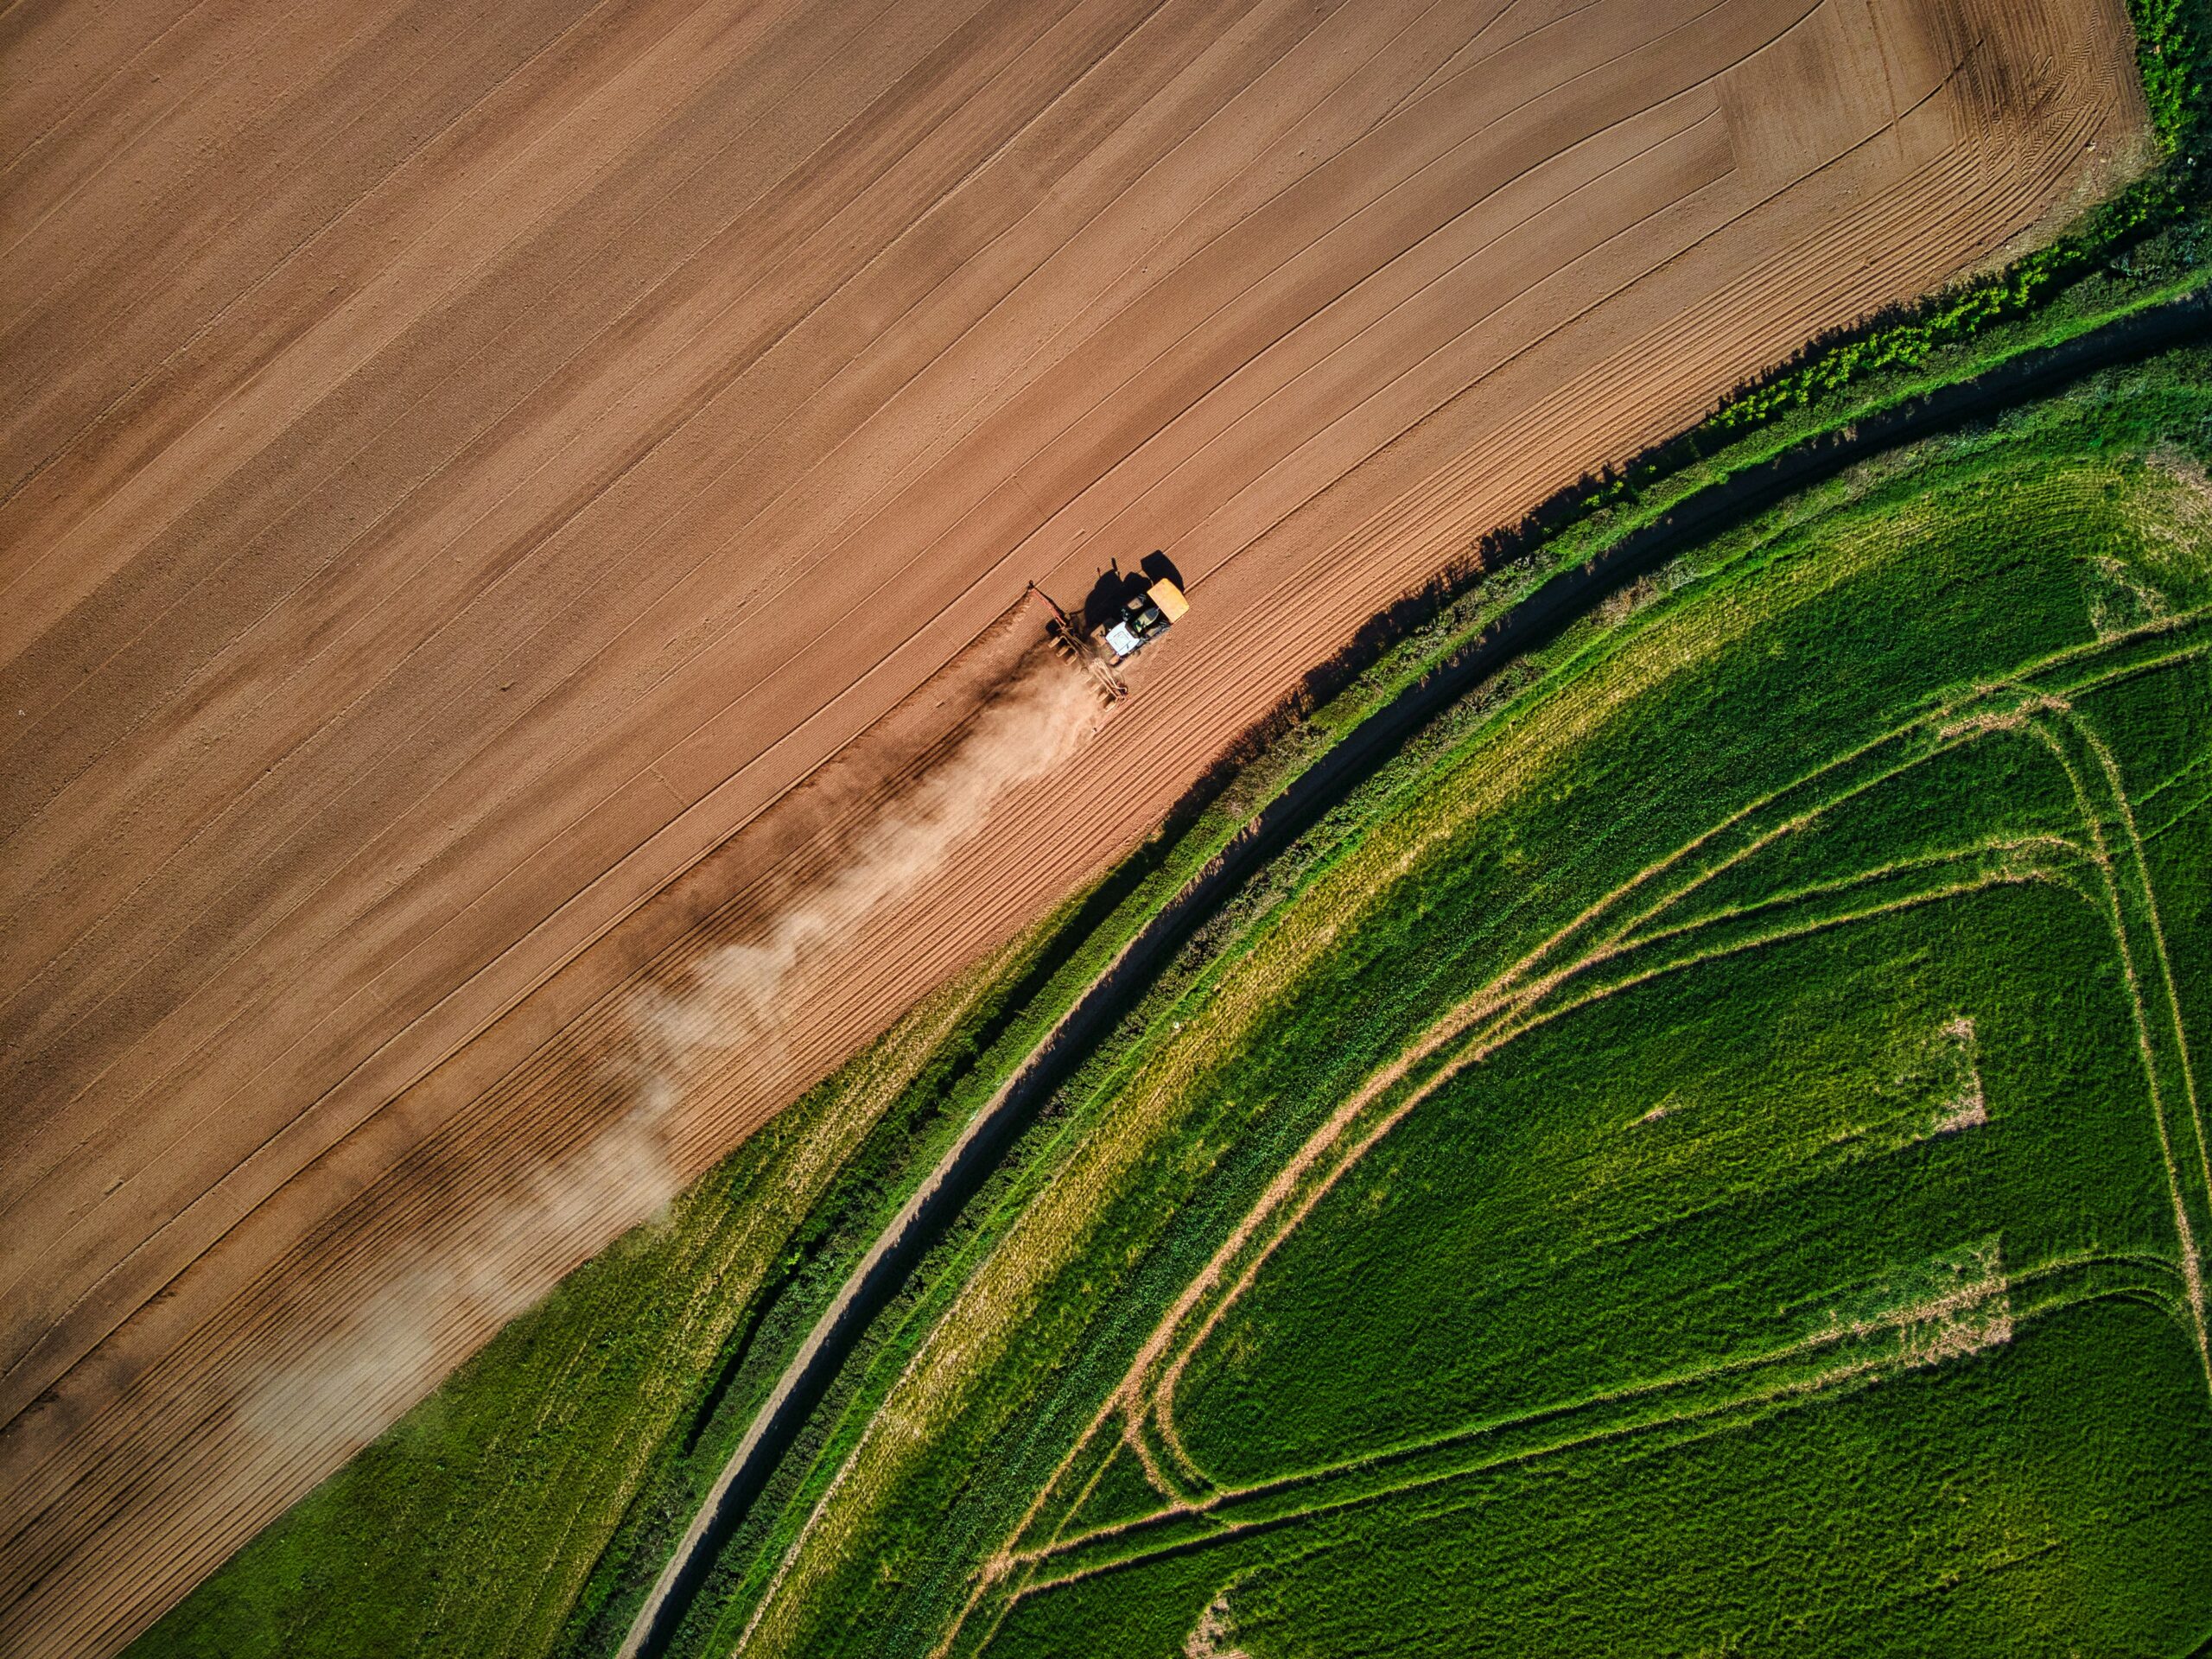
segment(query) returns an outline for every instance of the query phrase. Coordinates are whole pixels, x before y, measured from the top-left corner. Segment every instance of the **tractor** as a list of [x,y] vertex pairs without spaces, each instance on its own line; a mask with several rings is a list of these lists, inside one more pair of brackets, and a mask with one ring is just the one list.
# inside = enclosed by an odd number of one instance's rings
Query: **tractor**
[[1177,580],[1165,574],[1127,578],[1126,586],[1132,588],[1104,621],[1088,629],[1065,611],[1033,582],[1029,587],[1051,611],[1046,630],[1061,654],[1087,669],[1109,702],[1127,696],[1128,689],[1115,668],[1166,632],[1190,610],[1190,604]]

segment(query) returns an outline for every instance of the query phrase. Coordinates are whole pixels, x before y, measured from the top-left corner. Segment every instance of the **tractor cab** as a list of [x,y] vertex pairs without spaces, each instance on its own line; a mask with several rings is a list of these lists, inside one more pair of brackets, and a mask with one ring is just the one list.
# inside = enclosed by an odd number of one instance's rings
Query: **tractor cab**
[[1117,664],[1167,630],[1189,610],[1188,602],[1176,582],[1162,577],[1128,599],[1121,615],[1104,630],[1103,640]]

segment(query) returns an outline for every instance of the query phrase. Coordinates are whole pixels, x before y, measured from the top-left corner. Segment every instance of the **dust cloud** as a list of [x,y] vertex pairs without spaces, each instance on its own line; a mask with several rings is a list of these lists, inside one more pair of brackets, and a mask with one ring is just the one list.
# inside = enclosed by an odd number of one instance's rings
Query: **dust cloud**
[[706,958],[684,991],[642,993],[632,1002],[632,1024],[652,1082],[680,1084],[683,1071],[701,1056],[749,1048],[766,1064],[779,1058],[780,1016],[795,976],[818,946],[844,939],[886,906],[918,891],[944,868],[956,848],[976,833],[1007,793],[1049,772],[1069,758],[1099,722],[1099,702],[1088,680],[1048,658],[1016,677],[981,710],[950,754],[925,772],[859,835],[836,874],[812,892],[783,907],[756,942],[727,947]]
[[450,1364],[457,1343],[467,1348],[546,1295],[579,1251],[653,1217],[675,1197],[679,1184],[662,1131],[670,1101],[650,1094],[614,1125],[577,1152],[527,1172],[518,1183],[470,1215],[467,1236],[442,1252],[412,1251],[360,1309],[311,1343],[308,1352],[262,1376],[238,1402],[240,1419],[249,1429],[280,1445],[352,1452],[371,1442],[397,1415],[435,1387]]
[[918,892],[986,823],[1009,793],[1065,763],[1099,725],[1103,714],[1089,679],[1047,657],[1016,673],[981,708],[948,752],[859,830],[835,874],[781,907],[754,941],[715,950],[693,969],[682,988],[634,992],[628,1001],[626,1052],[601,1061],[598,1075],[626,1102],[612,1126],[575,1152],[537,1167],[474,1209],[442,1249],[415,1249],[363,1306],[241,1394],[237,1408],[246,1427],[294,1449],[359,1450],[435,1385],[458,1353],[541,1300],[576,1259],[664,1211],[681,1185],[671,1141],[690,1080],[701,1068],[741,1064],[773,1070],[784,1063],[780,1017],[813,962],[888,906]]

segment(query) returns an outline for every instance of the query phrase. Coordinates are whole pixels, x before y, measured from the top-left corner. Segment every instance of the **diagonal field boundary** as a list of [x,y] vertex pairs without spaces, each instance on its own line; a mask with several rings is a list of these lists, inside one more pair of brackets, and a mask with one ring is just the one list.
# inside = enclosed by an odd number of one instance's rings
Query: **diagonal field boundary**
[[1557,575],[1370,715],[1277,795],[1127,943],[969,1123],[859,1263],[776,1382],[632,1623],[620,1659],[660,1659],[719,1552],[873,1321],[1004,1156],[1016,1137],[1208,914],[1376,770],[1432,720],[1513,659],[1542,645],[1610,593],[1684,550],[1878,452],[1953,429],[2103,368],[2133,362],[2212,334],[2212,296],[2192,295],[2119,318],[2056,347],[2024,353],[1974,378],[1935,391],[1834,432],[1814,435],[1699,493],[1584,563]]

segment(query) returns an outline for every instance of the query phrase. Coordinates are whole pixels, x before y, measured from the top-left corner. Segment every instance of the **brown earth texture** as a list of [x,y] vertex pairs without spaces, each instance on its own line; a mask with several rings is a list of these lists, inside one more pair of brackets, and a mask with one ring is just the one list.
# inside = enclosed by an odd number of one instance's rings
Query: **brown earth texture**
[[[1813,334],[1935,285],[2083,200],[2133,149],[2144,118],[2118,0],[15,0],[0,31],[0,1650],[23,1656],[112,1652],[525,1306],[911,1005],[1132,844],[1230,740],[1374,611],[1565,482],[1676,428]],[[1164,548],[1195,604],[1109,712],[1039,651],[1032,578],[1066,603]]]

